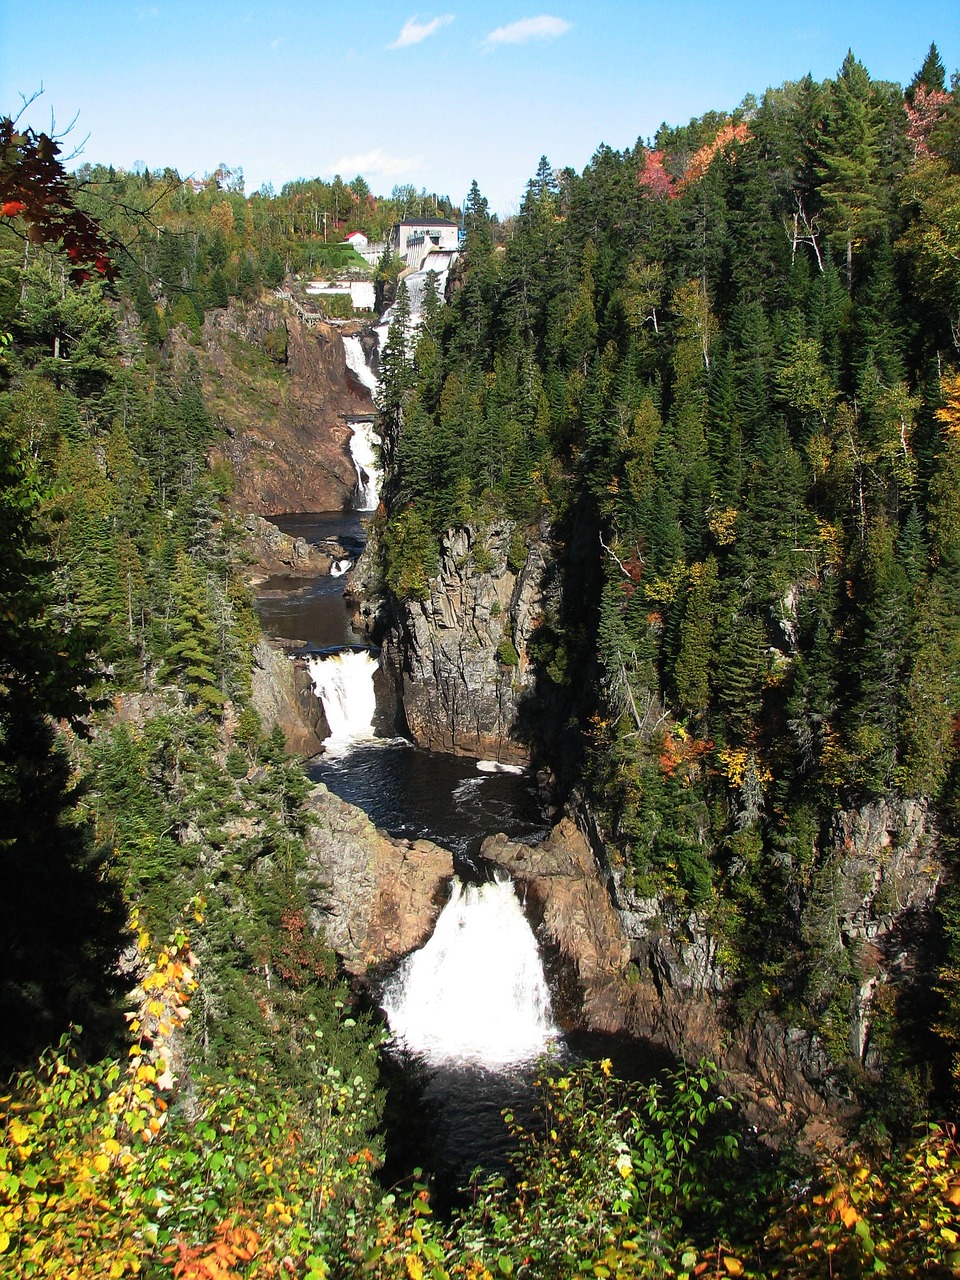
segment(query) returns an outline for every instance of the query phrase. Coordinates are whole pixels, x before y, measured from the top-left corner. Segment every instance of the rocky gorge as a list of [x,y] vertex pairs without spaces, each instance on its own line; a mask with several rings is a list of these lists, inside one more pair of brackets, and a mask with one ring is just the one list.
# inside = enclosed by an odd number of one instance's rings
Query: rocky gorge
[[[624,868],[613,862],[596,819],[575,789],[554,811],[556,824],[541,845],[529,845],[491,833],[482,856],[508,870],[520,887],[562,994],[563,1013],[570,1025],[649,1038],[681,1057],[709,1056],[727,1072],[752,1122],[769,1133],[790,1126],[811,1141],[831,1133],[852,1107],[848,1087],[836,1077],[823,1026],[737,1008],[734,977],[721,938],[707,914],[678,910],[666,896],[639,896]],[[539,629],[559,608],[557,551],[548,525],[526,529],[504,520],[448,530],[436,572],[424,597],[397,601],[381,584],[376,528],[346,584],[358,634],[379,645],[378,715],[387,731],[400,730],[421,747],[538,770],[544,797],[557,804],[542,725],[558,708],[547,706],[532,653]],[[868,1075],[883,1068],[871,1029],[876,1004],[894,1001],[915,979],[915,944],[940,876],[935,828],[922,805],[888,802],[837,813],[803,925],[848,976],[855,1009],[848,1034],[850,1055]],[[429,938],[453,873],[451,855],[426,841],[403,842],[379,833],[366,817],[318,785],[312,797],[315,920],[355,976],[387,968]],[[242,482],[237,501],[247,509],[255,574],[286,573],[293,577],[328,572],[332,555],[285,537],[253,511],[269,494],[274,507],[290,510],[314,495],[343,502],[351,480],[343,414],[370,409],[340,355],[337,332],[306,333],[293,322],[292,360],[322,366],[284,394],[325,403],[310,429],[325,445],[296,442],[297,466],[278,465],[266,489],[263,444],[236,446]],[[252,681],[256,703],[267,726],[280,726],[290,748],[305,756],[318,752],[328,729],[303,660],[291,660],[281,646],[261,640]]]

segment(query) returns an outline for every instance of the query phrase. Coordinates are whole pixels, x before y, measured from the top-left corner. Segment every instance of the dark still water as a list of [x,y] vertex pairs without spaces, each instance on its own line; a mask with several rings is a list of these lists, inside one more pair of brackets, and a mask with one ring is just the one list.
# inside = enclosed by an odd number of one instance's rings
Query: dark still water
[[281,639],[301,641],[322,648],[348,646],[356,643],[358,638],[350,624],[351,614],[343,598],[343,578],[325,576],[309,580],[284,577],[272,577],[259,586],[255,604],[261,627],[267,635]]
[[[350,626],[351,613],[343,600],[343,577],[332,575],[302,579],[284,575],[270,578],[257,589],[256,607],[261,626],[266,634],[279,639],[301,641],[324,649],[355,644],[358,638]],[[325,549],[340,548],[353,563],[363,551],[366,537],[363,520],[359,512],[337,511],[333,512],[277,514],[269,517],[285,534]]]
[[404,741],[395,741],[357,746],[341,757],[317,757],[307,763],[307,772],[313,780],[322,781],[332,792],[365,811],[374,823],[392,835],[409,839],[427,838],[469,860],[477,852],[484,837],[500,831],[515,839],[539,840],[547,830],[532,780],[525,774],[480,771],[475,760],[421,750]]
[[283,513],[270,516],[270,521],[291,537],[304,539],[315,546],[321,546],[328,541],[336,542],[355,558],[363,549],[366,539],[364,516],[360,512],[345,510],[344,511]]

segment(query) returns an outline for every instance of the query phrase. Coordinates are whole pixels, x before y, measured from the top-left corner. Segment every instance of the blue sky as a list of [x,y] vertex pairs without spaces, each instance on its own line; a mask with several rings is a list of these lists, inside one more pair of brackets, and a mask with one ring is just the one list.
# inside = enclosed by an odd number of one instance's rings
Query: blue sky
[[138,162],[201,176],[221,163],[244,169],[247,191],[301,177],[362,174],[376,193],[407,182],[462,200],[473,178],[502,216],[515,210],[542,154],[555,166],[582,169],[601,142],[620,149],[653,134],[662,120],[675,125],[711,109],[730,109],[749,94],[811,72],[817,80],[835,74],[850,46],[875,78],[908,82],[935,39],[948,73],[960,67],[960,0],[729,0],[724,4],[685,0],[531,0],[443,1],[431,10],[392,0],[356,6],[330,0],[284,0],[256,5],[244,0],[41,0],[0,0],[0,112],[16,111],[24,94],[45,90],[27,118],[37,127],[64,126],[77,115],[73,138],[87,140],[82,158],[129,168]]

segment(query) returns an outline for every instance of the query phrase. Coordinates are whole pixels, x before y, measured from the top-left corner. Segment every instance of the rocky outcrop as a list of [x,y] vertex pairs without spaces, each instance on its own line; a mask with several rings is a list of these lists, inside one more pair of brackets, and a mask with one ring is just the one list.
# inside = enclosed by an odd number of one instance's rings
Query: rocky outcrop
[[399,601],[383,642],[382,665],[392,679],[409,733],[421,747],[507,762],[528,762],[532,751],[524,722],[534,697],[535,677],[527,646],[544,612],[544,578],[550,551],[545,529],[523,538],[510,522],[501,521],[484,528],[460,527],[449,531],[443,542],[438,572],[426,599]]
[[562,962],[558,976],[562,990],[567,993],[571,977],[575,981],[574,1006],[566,1012],[573,1021],[594,1031],[615,1032],[626,1029],[623,984],[631,950],[609,895],[600,878],[590,846],[571,819],[564,818],[542,843],[532,846],[512,841],[500,834],[487,838],[480,851],[485,858],[507,869],[523,889],[528,911],[542,938]]
[[283,733],[288,750],[306,757],[317,754],[329,732],[322,705],[316,696],[304,661],[293,658],[271,642],[261,638],[254,649],[254,664],[251,674],[252,701],[267,732],[278,726]]
[[[815,1027],[792,1027],[763,1012],[745,1021],[732,1019],[721,951],[702,915],[678,912],[661,898],[639,898],[629,892],[623,876],[599,869],[589,840],[568,818],[540,845],[532,848],[495,835],[484,843],[483,856],[507,868],[520,883],[548,953],[555,953],[576,1000],[569,1016],[589,1029],[624,1032],[651,1039],[688,1060],[705,1054],[718,1063],[740,1098],[750,1121],[769,1134],[793,1127],[808,1142],[836,1137],[836,1125],[850,1109],[849,1100],[835,1090],[832,1064]],[[904,922],[923,912],[938,883],[935,846],[923,806],[902,801],[839,814],[816,894],[818,928],[832,932],[834,947],[851,949],[864,978],[851,1013],[851,1051],[868,1071],[880,1065],[870,1059],[870,995],[879,984],[899,981],[909,969],[909,952],[904,943]]]
[[323,927],[329,945],[337,951],[349,971],[358,974],[396,960],[424,943],[431,933],[446,896],[453,869],[452,854],[427,840],[397,840],[378,830],[360,810],[339,799],[319,784],[306,804],[314,819],[307,833],[309,880],[307,887],[316,927]]
[[277,299],[251,304],[231,302],[231,306],[206,313],[202,348],[196,353],[201,364],[205,401],[226,438],[211,453],[214,466],[219,458],[229,462],[234,476],[233,506],[242,511],[266,515],[272,512],[336,510],[350,506],[358,477],[349,454],[350,429],[344,418],[375,411],[368,392],[347,369],[340,328],[323,322],[309,327]]
[[335,545],[320,548],[299,537],[293,537],[284,533],[273,523],[257,515],[249,514],[243,523],[248,535],[245,547],[251,563],[246,575],[247,581],[256,586],[273,576],[296,578],[312,578],[329,574],[333,560],[345,558],[346,553],[343,548]]

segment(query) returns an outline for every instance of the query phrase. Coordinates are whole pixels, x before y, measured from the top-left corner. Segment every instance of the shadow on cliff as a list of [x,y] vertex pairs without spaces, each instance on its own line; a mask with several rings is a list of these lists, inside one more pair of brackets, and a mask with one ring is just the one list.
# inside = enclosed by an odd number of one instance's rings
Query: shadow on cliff
[[543,622],[527,649],[535,663],[536,683],[520,700],[513,734],[530,752],[533,769],[548,775],[553,808],[561,810],[581,783],[584,763],[584,727],[598,707],[597,686],[596,636],[602,583],[597,516],[593,501],[582,496],[553,528],[553,540],[559,554],[548,559],[540,589],[548,605]]

